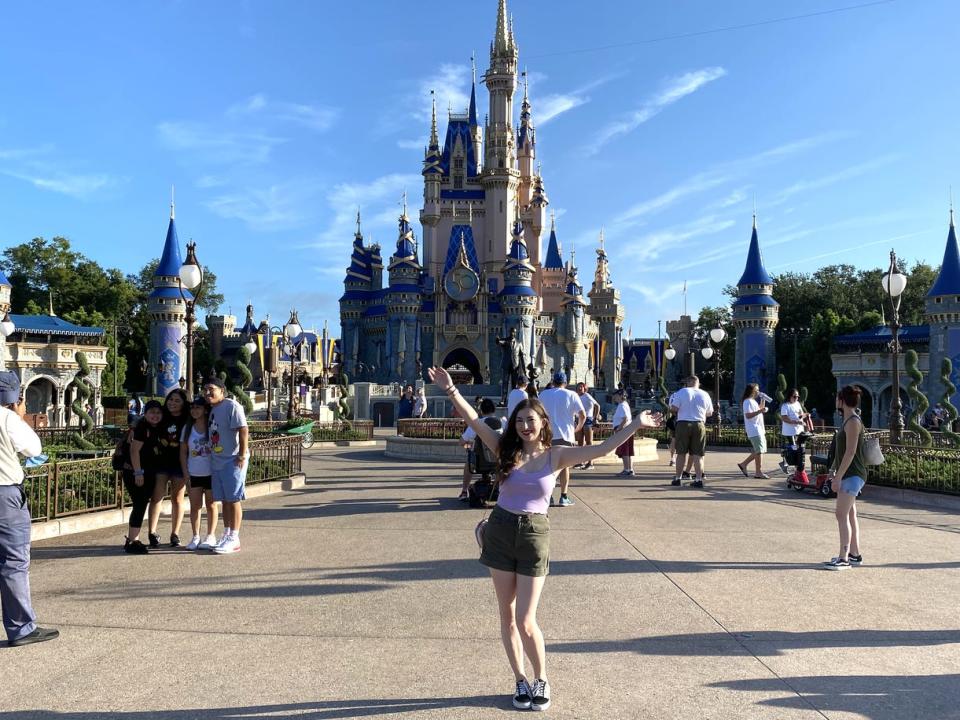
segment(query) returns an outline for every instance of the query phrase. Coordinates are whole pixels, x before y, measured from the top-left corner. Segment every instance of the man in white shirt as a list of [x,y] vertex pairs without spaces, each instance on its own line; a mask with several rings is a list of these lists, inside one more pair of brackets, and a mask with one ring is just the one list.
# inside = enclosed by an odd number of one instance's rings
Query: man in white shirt
[[[469,490],[472,479],[472,473],[469,454],[475,449],[476,432],[468,425],[461,437],[461,444],[468,454],[463,467],[462,484],[461,491],[458,497],[459,501],[466,502],[469,500]],[[488,398],[483,398],[478,405],[478,411],[481,419],[495,416],[496,407],[493,401]],[[500,418],[501,433],[506,423],[506,418]]]
[[[576,393],[566,388],[567,376],[562,370],[554,373],[552,386],[540,393],[539,400],[544,406],[550,419],[551,431],[553,436],[552,445],[571,446],[575,444],[576,432],[582,428],[586,419],[586,414],[580,399]],[[561,492],[559,506],[565,507],[575,504],[567,495],[570,479],[570,469],[565,467],[558,476]]]
[[506,416],[508,420],[512,415],[513,411],[519,403],[529,398],[526,389],[528,381],[525,375],[521,374],[517,376],[514,387],[508,395],[507,404],[507,411]]
[[[785,445],[794,447],[797,443],[797,437],[808,428],[809,416],[804,410],[800,402],[799,390],[791,389],[787,395],[787,400],[780,407],[780,417],[782,422],[781,431]],[[793,463],[788,461],[785,456],[778,465],[784,473],[788,473],[788,466]],[[803,470],[803,456],[791,458],[797,461],[795,466],[798,473]]]
[[[577,432],[576,437],[578,446],[588,445],[593,445],[593,428],[599,417],[600,409],[600,404],[587,391],[586,383],[581,382],[576,385],[576,391],[583,407],[586,418],[584,423],[582,429]],[[593,461],[575,467],[583,469],[594,469]]]
[[676,446],[677,458],[675,469],[675,477],[671,484],[675,486],[681,486],[681,477],[687,454],[693,458],[695,478],[691,485],[696,488],[703,488],[703,457],[705,453],[706,437],[705,419],[713,415],[714,409],[709,394],[699,388],[699,378],[693,375],[686,379],[686,387],[676,392],[670,399],[671,410],[677,414]]
[[42,449],[40,439],[23,419],[26,411],[25,404],[20,395],[20,379],[14,372],[0,372],[0,468],[0,600],[3,624],[10,646],[20,646],[52,640],[59,636],[58,630],[38,627],[32,606],[29,582],[31,519],[23,487],[24,473],[20,458],[39,456]]

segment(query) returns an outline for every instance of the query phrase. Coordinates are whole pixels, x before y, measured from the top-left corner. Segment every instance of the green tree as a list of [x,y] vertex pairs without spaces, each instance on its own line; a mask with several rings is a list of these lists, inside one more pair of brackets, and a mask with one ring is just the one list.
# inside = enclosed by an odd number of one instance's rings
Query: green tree
[[[727,336],[720,349],[721,397],[730,397],[733,390],[733,370],[735,366],[736,331],[732,323],[732,315],[731,308],[727,306],[702,308],[697,319],[694,324],[693,337],[695,344],[702,348],[708,346],[715,347],[710,338],[710,330],[720,326],[726,331]],[[713,387],[715,367],[715,362],[712,358],[703,374],[709,388]]]

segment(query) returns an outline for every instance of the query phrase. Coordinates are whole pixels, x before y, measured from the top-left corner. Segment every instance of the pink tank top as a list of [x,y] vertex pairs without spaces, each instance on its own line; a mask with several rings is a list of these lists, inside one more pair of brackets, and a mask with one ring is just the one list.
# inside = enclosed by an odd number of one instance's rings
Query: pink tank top
[[529,471],[515,467],[500,486],[497,504],[504,509],[515,514],[544,514],[548,512],[550,498],[556,483],[556,473],[552,468],[549,449],[542,467],[534,471]]

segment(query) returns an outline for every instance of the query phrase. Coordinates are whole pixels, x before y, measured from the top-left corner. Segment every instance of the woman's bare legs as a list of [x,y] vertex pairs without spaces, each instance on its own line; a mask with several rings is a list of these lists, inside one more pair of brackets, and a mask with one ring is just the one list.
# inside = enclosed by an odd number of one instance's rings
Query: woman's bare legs
[[516,579],[516,621],[524,649],[533,667],[535,679],[547,680],[545,650],[543,636],[536,619],[536,615],[540,598],[545,580],[545,576],[533,577],[517,574]]
[[851,528],[849,550],[850,554],[860,556],[859,537],[859,525],[855,497],[854,502],[851,504],[848,516],[850,528]]
[[837,518],[840,538],[840,549],[838,557],[843,560],[847,560],[851,547],[851,514],[855,501],[855,496],[849,494],[837,488],[838,492],[836,502],[835,514]]
[[189,493],[190,505],[190,521],[193,536],[199,536],[200,532],[200,518],[201,508],[204,498],[204,489],[197,487],[190,487]]
[[517,596],[517,581],[519,576],[512,572],[505,571],[491,568],[490,571],[497,597],[500,617],[501,637],[510,665],[517,681],[526,679],[524,669],[523,646],[517,624],[515,611]]
[[207,535],[215,535],[219,517],[219,503],[213,499],[212,490],[205,489],[204,494],[207,516]]

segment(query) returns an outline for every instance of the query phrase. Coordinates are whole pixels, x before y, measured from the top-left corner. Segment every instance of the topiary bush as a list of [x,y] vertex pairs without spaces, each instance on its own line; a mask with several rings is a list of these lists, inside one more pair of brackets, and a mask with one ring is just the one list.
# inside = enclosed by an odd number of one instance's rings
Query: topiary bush
[[92,450],[96,447],[84,439],[82,435],[92,432],[94,425],[94,421],[90,414],[86,412],[86,405],[93,392],[93,388],[86,380],[90,373],[89,366],[85,353],[81,351],[76,351],[75,356],[79,369],[70,385],[75,391],[75,396],[71,408],[80,420],[80,426],[78,443],[79,449]]
[[248,364],[251,359],[250,351],[242,344],[237,354],[236,367],[240,376],[240,383],[230,383],[230,391],[238,402],[243,406],[245,413],[249,416],[253,410],[253,404],[249,396],[244,390],[253,382],[253,377],[249,369]]
[[909,349],[905,354],[905,367],[911,382],[907,390],[909,396],[911,400],[912,408],[908,421],[908,427],[918,434],[920,446],[929,447],[932,443],[932,436],[918,421],[923,418],[929,406],[929,402],[920,389],[924,377],[918,366],[918,356],[915,350]]
[[777,388],[774,396],[777,403],[781,405],[785,402],[786,398],[787,382],[785,377],[782,373],[777,375]]
[[944,393],[940,401],[940,405],[944,408],[946,415],[945,421],[941,426],[941,433],[952,443],[954,447],[960,447],[960,434],[953,432],[953,424],[959,415],[956,407],[952,405],[951,398],[956,392],[956,388],[951,380],[952,372],[952,361],[948,358],[943,358],[941,366],[941,383],[944,388]]

